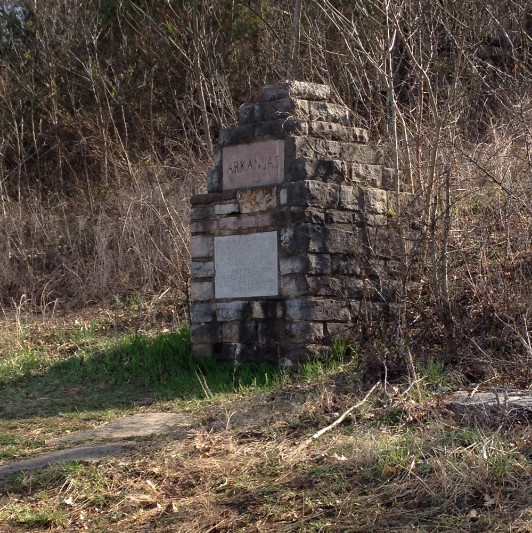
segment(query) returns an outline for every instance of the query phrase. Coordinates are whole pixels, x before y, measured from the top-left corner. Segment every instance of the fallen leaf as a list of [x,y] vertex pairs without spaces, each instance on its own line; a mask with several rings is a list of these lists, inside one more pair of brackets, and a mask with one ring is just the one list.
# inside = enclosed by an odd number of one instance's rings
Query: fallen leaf
[[340,461],[347,461],[347,457],[343,455],[339,455],[335,453],[332,456],[332,458],[337,460]]
[[469,512],[468,517],[472,520],[477,520],[479,517],[479,513],[474,509],[473,509]]
[[387,466],[383,471],[383,475],[390,477],[396,474],[398,470],[398,468],[397,467]]

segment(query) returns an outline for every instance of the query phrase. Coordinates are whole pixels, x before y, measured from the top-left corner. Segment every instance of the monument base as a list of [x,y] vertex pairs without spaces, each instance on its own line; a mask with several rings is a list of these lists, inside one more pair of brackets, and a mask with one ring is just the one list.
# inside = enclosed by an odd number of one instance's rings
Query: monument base
[[389,197],[394,187],[391,170],[384,168],[381,149],[368,145],[366,132],[352,125],[349,110],[342,106],[325,102],[330,88],[322,85],[289,82],[263,88],[259,104],[241,108],[239,126],[222,131],[215,160],[216,168],[208,174],[208,193],[191,198],[191,333],[195,354],[225,360],[283,363],[297,363],[328,346],[337,338],[348,338],[367,316],[381,316],[394,296],[394,287],[399,268],[398,254],[394,250],[394,219]]

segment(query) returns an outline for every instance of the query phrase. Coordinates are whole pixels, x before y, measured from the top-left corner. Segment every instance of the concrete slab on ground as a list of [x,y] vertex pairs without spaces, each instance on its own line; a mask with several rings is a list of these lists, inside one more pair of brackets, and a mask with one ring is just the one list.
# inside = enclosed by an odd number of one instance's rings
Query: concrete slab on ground
[[72,461],[98,461],[109,456],[116,456],[134,452],[139,447],[133,442],[119,442],[110,444],[97,444],[56,451],[41,455],[35,458],[24,460],[8,465],[0,466],[0,477],[8,476],[14,473],[26,471],[31,471],[46,467],[55,464]]
[[181,414],[168,412],[146,412],[127,416],[113,421],[93,429],[75,432],[46,442],[51,445],[89,441],[108,441],[118,439],[136,438],[162,434],[173,432],[182,434],[180,438],[184,438],[191,424],[189,418]]
[[180,413],[162,412],[146,412],[127,416],[113,421],[94,429],[75,432],[47,441],[46,444],[53,446],[65,444],[74,444],[87,441],[95,441],[99,443],[45,453],[33,458],[6,465],[0,467],[0,477],[23,471],[35,470],[53,464],[70,461],[98,461],[105,457],[126,454],[138,448],[135,442],[118,442],[124,440],[172,433],[175,440],[184,439],[191,426],[190,418]]
[[451,400],[448,405],[452,410],[465,418],[480,421],[492,421],[498,423],[510,420],[532,420],[532,391],[528,390],[520,390],[500,388],[480,391],[458,391],[454,393]]

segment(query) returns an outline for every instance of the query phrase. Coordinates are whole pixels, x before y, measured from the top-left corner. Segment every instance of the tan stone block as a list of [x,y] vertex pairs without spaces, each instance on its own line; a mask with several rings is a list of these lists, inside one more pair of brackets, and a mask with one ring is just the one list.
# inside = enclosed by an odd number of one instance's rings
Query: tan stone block
[[252,213],[264,211],[277,207],[277,196],[275,188],[267,188],[242,190],[238,191],[237,196],[241,213]]
[[360,204],[363,211],[368,214],[385,214],[387,210],[387,192],[380,189],[368,187],[359,188]]
[[292,81],[282,82],[262,87],[260,91],[259,98],[259,102],[268,102],[276,100],[280,100],[286,98],[298,98],[306,100],[327,100],[331,92],[330,86],[322,84],[298,81]]
[[282,183],[284,179],[284,159],[285,147],[283,139],[278,139],[228,146],[223,149],[223,190],[228,190]]

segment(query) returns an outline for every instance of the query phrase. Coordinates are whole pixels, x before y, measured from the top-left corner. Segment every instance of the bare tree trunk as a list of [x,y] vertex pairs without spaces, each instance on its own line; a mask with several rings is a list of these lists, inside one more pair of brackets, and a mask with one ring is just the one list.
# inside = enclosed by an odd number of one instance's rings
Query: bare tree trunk
[[290,78],[299,76],[299,54],[300,32],[300,21],[302,5],[302,0],[296,0],[294,10],[292,22],[291,40],[288,53],[287,76]]
[[201,112],[205,143],[209,156],[213,156],[213,147],[210,132],[210,128],[206,102],[203,90],[202,72],[201,67],[199,49],[200,51],[199,41],[200,37],[199,33],[198,10],[199,9],[197,0],[194,0],[192,8],[193,35],[194,43],[194,76],[196,84],[198,100]]

